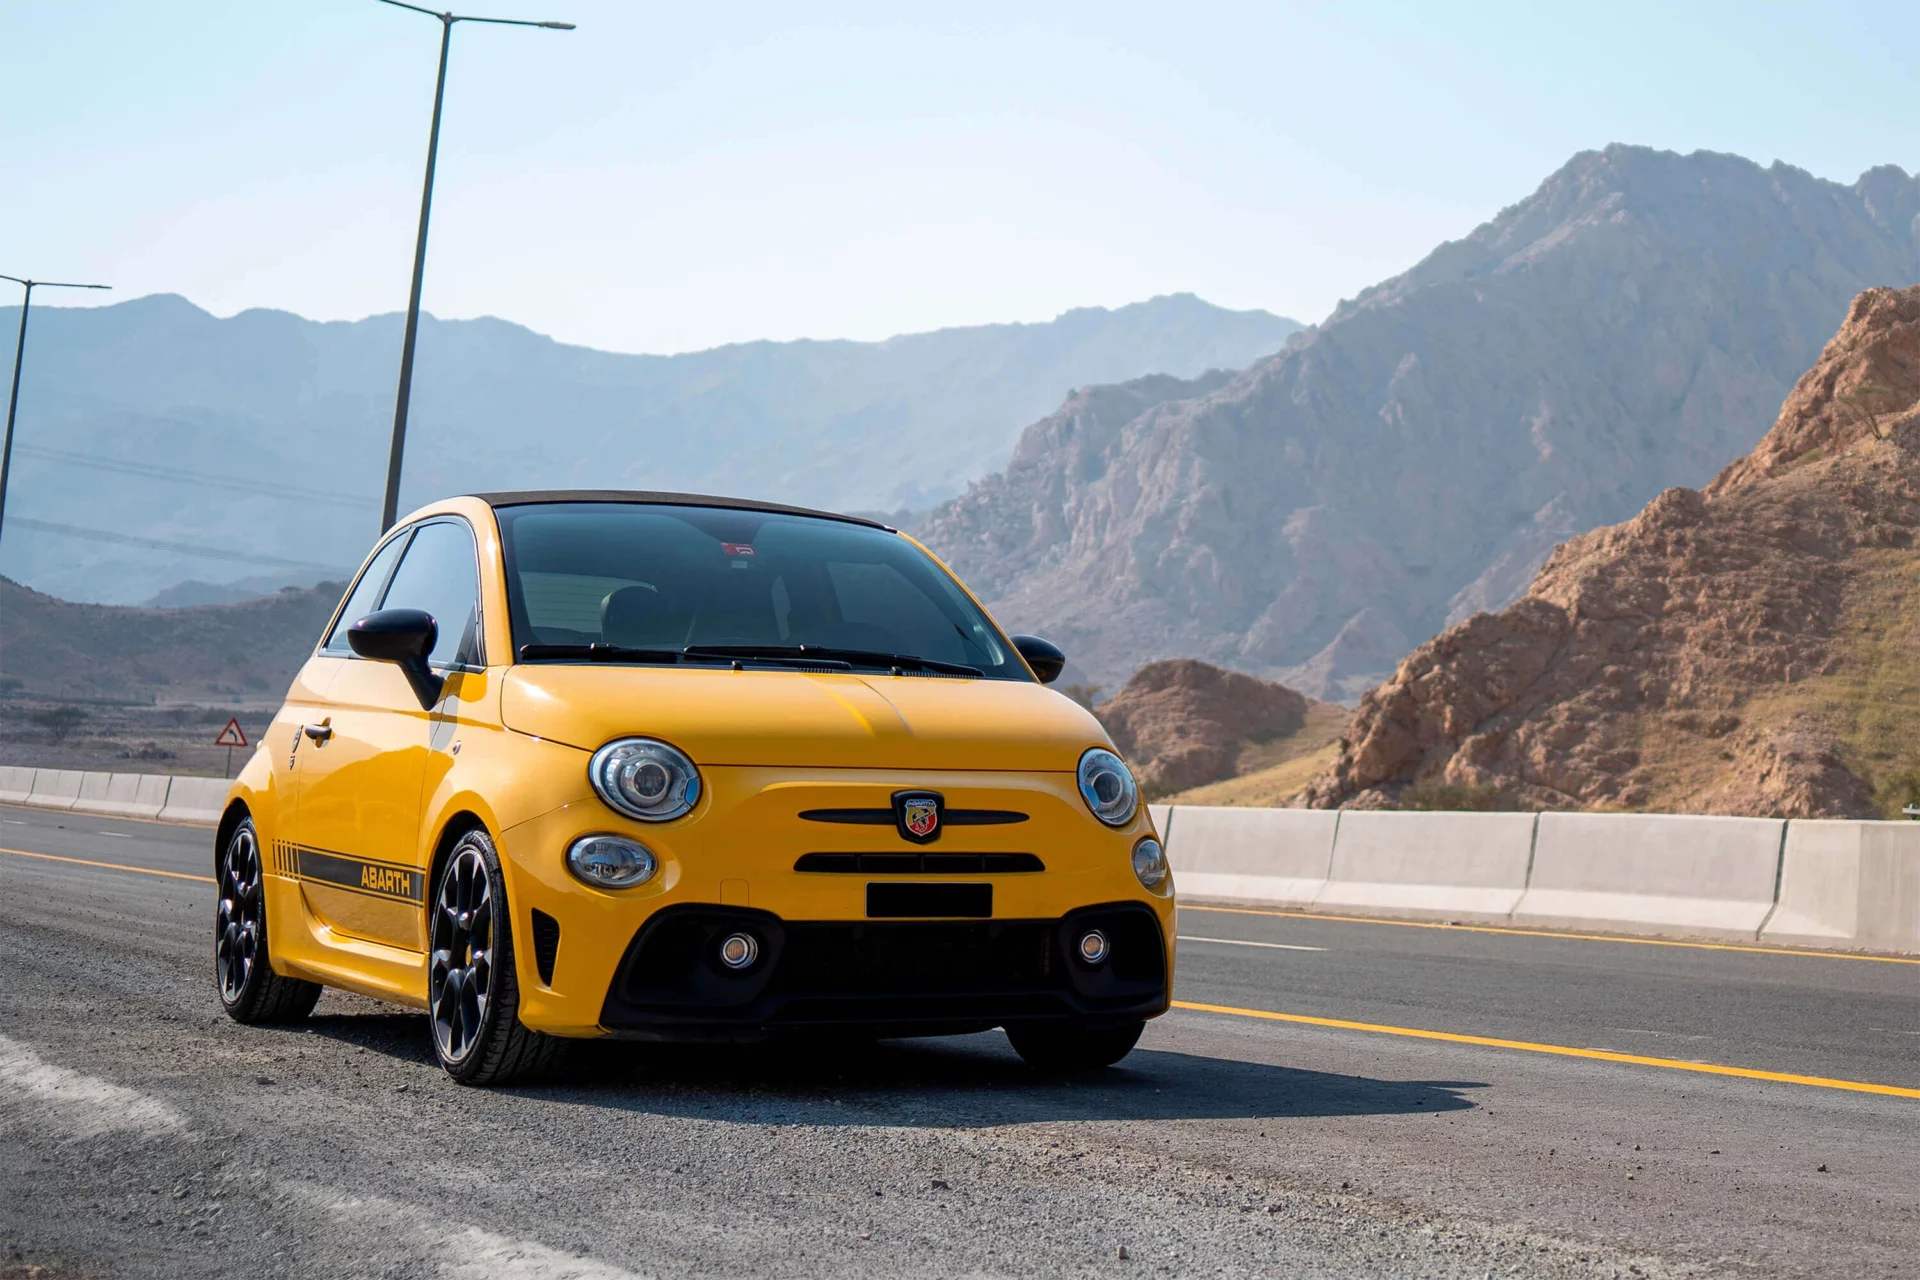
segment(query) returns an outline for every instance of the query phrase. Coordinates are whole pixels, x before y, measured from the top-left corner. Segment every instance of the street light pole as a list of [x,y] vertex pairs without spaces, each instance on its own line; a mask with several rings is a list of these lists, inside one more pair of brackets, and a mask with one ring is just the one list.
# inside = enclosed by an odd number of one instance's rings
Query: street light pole
[[394,420],[381,521],[381,533],[385,533],[396,521],[403,462],[432,197],[451,35],[454,23],[465,22],[536,27],[553,30],[574,30],[572,23],[475,17],[435,11],[395,0],[380,0],[387,4],[431,16],[442,22],[443,30],[408,309],[406,318]]
[[24,353],[24,347],[32,290],[36,287],[47,288],[110,289],[106,285],[39,281],[0,275],[0,279],[23,285],[23,296],[4,437],[0,444],[0,534],[4,533],[4,516],[14,432]]

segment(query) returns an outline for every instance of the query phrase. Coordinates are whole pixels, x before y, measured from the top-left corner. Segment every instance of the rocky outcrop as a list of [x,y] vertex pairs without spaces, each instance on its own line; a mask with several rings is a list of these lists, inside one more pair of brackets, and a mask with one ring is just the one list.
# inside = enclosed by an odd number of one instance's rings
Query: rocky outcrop
[[1152,798],[1233,776],[1247,745],[1265,743],[1296,733],[1306,724],[1310,701],[1292,689],[1186,658],[1149,663],[1128,680],[1115,697],[1094,711],[1134,769],[1143,791]]
[[1630,521],[1574,538],[1556,550],[1523,599],[1499,613],[1479,613],[1415,649],[1387,682],[1365,696],[1337,760],[1310,786],[1310,802],[1323,807],[1392,805],[1409,785],[1429,781],[1490,791],[1504,803],[1524,807],[1679,808],[1702,812],[1799,816],[1863,816],[1888,809],[1887,779],[1914,776],[1913,725],[1920,722],[1920,651],[1905,610],[1920,585],[1912,554],[1920,511],[1920,290],[1871,289],[1856,298],[1837,336],[1786,398],[1777,422],[1751,455],[1727,467],[1704,491],[1669,488]]
[[[1700,485],[1753,446],[1861,289],[1920,276],[1914,229],[1920,183],[1889,167],[1842,187],[1780,164],[1767,169],[1736,157],[1617,147],[1577,156],[1530,197],[1399,277],[1366,291],[1274,356],[1219,384],[1083,390],[1025,434],[1008,469],[935,511],[919,529],[1012,627],[1056,639],[1094,680],[1112,682],[1152,659],[1182,654],[1287,682],[1317,697],[1357,698],[1414,645],[1479,610],[1503,608],[1525,589],[1557,543],[1629,516],[1666,488]],[[1879,414],[1896,398],[1878,394],[1834,408],[1839,419]],[[1883,369],[1865,385],[1897,385]]]

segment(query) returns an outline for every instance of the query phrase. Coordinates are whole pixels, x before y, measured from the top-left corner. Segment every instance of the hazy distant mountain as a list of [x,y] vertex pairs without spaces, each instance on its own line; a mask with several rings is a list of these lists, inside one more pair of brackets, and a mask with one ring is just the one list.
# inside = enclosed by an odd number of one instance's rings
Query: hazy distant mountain
[[[1187,294],[1117,308],[1073,310],[1050,322],[950,329],[870,343],[839,341],[755,342],[673,357],[624,355],[566,346],[502,320],[422,321],[402,509],[450,492],[525,487],[629,487],[704,491],[847,509],[927,507],[1004,463],[1021,428],[1080,384],[1241,367],[1278,349],[1298,324],[1263,312],[1223,311]],[[219,320],[178,297],[159,295],[99,309],[34,308],[3,551],[7,575],[64,598],[131,602],[190,578],[212,582],[271,570],[305,583],[358,562],[376,531],[398,363],[400,316],[327,324],[266,310]],[[99,529],[159,543],[241,550],[257,559],[224,563],[161,548],[80,541],[44,525]],[[239,485],[209,486],[179,472],[239,478]],[[18,309],[0,307],[0,333],[12,334]]]
[[271,596],[288,587],[307,587],[317,580],[313,575],[281,573],[256,575],[221,583],[190,579],[176,583],[139,602],[137,607],[151,609],[170,609],[235,604]]
[[1740,157],[1616,146],[1578,155],[1528,198],[1400,276],[1366,291],[1274,356],[1229,379],[1182,388],[1166,380],[1083,390],[1025,433],[1008,468],[932,514],[921,529],[1013,627],[1048,634],[1094,679],[1113,685],[1148,659],[1188,655],[1282,680],[1316,697],[1355,698],[1415,645],[1475,610],[1499,608],[1522,592],[1553,546],[1570,535],[1626,518],[1669,485],[1699,485],[1761,438],[1782,399],[1864,288],[1920,278],[1915,228],[1920,182],[1886,166],[1845,187],[1780,164],[1766,170]]

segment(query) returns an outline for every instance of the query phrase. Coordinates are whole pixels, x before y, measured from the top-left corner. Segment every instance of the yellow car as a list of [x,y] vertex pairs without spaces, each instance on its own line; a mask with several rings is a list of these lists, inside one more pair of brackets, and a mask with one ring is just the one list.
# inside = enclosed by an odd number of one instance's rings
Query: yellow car
[[873,521],[758,502],[656,493],[562,491],[489,494],[439,501],[409,516],[375,547],[232,792],[217,834],[216,982],[227,1013],[244,1023],[303,1019],[327,985],[427,1010],[439,1061],[460,1082],[501,1083],[549,1066],[570,1038],[752,1040],[797,1030],[839,1028],[874,1037],[957,1034],[1002,1027],[1025,1060],[1055,1070],[1118,1062],[1170,1000],[1173,885],[1162,847],[1127,768],[1091,714],[1042,684],[1058,677],[1065,658],[1043,639],[1003,635],[976,600],[916,541]]

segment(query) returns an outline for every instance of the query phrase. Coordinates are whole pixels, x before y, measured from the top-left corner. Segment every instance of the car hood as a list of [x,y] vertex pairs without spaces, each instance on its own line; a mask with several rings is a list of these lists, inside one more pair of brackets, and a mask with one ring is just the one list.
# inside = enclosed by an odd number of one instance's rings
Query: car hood
[[512,730],[589,750],[621,736],[653,736],[682,749],[701,765],[826,767],[938,770],[1072,771],[1086,747],[1112,744],[1096,719],[1073,701],[1039,684],[1017,681],[785,671],[520,664],[503,681],[501,717]]

